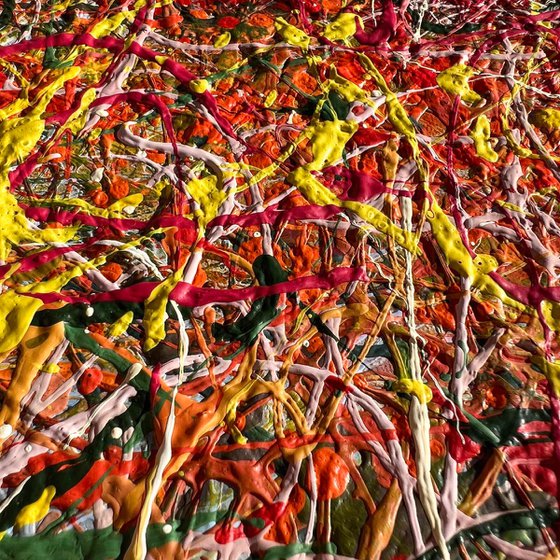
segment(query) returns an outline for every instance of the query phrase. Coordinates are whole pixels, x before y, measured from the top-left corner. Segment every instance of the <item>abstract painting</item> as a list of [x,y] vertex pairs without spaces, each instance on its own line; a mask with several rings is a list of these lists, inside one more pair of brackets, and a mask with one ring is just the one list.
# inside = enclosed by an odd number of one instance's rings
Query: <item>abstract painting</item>
[[560,559],[560,342],[560,3],[548,0],[2,0],[0,8],[0,560],[281,560]]

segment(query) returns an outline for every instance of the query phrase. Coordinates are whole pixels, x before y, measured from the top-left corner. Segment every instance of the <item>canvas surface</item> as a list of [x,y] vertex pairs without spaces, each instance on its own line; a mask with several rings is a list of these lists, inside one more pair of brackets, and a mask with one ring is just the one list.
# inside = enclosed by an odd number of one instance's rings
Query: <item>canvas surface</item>
[[59,560],[424,559],[558,559],[558,477],[560,453],[560,206],[559,3],[549,0],[232,0],[221,2],[202,0],[3,0],[0,19],[0,559]]

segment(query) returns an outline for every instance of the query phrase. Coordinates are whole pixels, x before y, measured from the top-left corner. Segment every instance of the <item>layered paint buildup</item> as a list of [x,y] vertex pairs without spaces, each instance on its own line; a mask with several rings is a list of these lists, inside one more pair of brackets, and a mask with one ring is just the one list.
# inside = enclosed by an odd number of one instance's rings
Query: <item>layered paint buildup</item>
[[232,0],[2,1],[0,19],[0,558],[39,560],[302,559],[558,559],[560,438],[560,160],[559,5],[551,0],[367,0]]

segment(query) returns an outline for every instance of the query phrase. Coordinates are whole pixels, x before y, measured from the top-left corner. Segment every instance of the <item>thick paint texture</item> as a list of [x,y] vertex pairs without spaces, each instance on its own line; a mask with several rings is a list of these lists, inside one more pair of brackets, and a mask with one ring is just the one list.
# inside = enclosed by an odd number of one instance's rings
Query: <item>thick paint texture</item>
[[244,0],[78,0],[18,2],[0,1],[0,559],[57,560],[349,560],[559,559],[560,387],[560,161],[559,6],[552,1]]

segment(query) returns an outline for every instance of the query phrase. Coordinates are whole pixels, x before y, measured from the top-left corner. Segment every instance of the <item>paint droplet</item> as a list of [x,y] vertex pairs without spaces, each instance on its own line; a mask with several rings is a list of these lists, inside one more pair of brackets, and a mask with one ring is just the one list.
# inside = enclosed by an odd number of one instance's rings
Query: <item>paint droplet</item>
[[303,342],[303,346],[305,347],[309,347],[310,343],[308,340],[306,340]]
[[171,533],[173,529],[171,525],[169,524],[165,524],[164,526],[163,524],[162,530],[164,534],[169,534]]
[[12,426],[8,424],[3,424],[0,428],[0,439],[6,439],[11,436],[11,435],[13,431]]
[[255,231],[257,232],[253,232],[255,233],[253,234],[255,238],[257,238],[261,237],[261,233],[259,231]]
[[111,437],[115,439],[117,439],[121,438],[123,434],[123,430],[119,427],[114,427],[111,432]]
[[210,85],[208,81],[204,79],[195,79],[190,82],[190,87],[191,91],[196,92],[194,93],[202,94],[209,90],[210,89]]
[[214,43],[215,48],[222,48],[226,46],[230,43],[231,39],[231,34],[228,32],[223,32],[217,39]]
[[92,307],[87,307],[85,312],[86,316],[90,317],[93,316],[94,312],[94,308]]
[[91,180],[94,182],[100,182],[103,177],[104,173],[104,169],[101,167],[95,169],[91,176]]
[[128,371],[129,377],[132,378],[139,374],[142,369],[142,365],[139,363],[134,363],[136,364],[132,364]]

